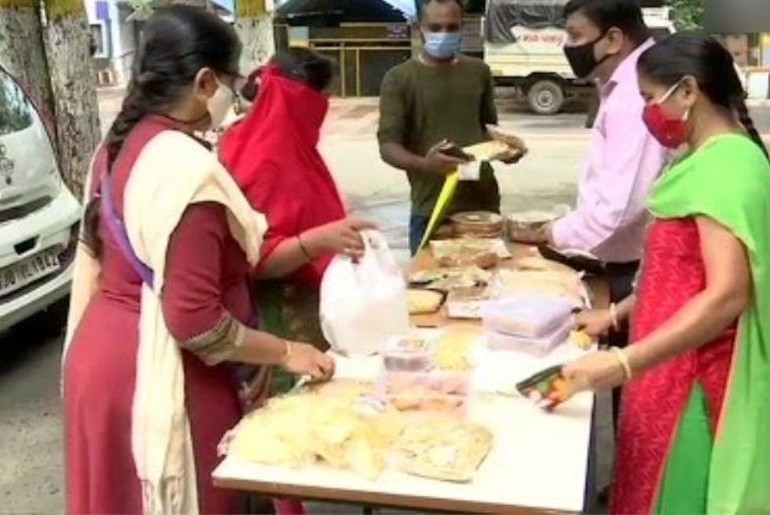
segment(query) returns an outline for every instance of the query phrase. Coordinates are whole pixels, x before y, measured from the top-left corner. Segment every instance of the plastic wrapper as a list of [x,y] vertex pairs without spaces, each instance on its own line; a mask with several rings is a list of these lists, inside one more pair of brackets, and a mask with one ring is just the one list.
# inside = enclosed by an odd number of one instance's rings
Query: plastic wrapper
[[492,350],[511,351],[521,352],[537,356],[545,355],[559,345],[567,341],[573,326],[572,320],[567,320],[564,324],[548,334],[539,338],[529,338],[505,334],[492,331],[486,331],[485,336],[488,348]]
[[386,372],[418,372],[428,370],[432,365],[431,345],[423,339],[415,337],[395,338],[383,352],[383,365]]
[[547,337],[572,319],[573,303],[562,297],[544,296],[517,295],[502,298],[487,302],[482,311],[482,317],[484,328],[489,331],[517,337],[536,339]]

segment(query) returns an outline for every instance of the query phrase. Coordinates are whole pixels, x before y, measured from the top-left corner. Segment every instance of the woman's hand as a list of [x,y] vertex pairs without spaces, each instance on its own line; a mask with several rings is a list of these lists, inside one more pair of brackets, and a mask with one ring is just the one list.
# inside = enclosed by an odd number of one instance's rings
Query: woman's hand
[[593,309],[582,311],[575,316],[576,328],[594,338],[606,336],[613,324],[610,311],[606,309]]
[[314,381],[327,381],[333,376],[335,369],[335,364],[333,359],[328,355],[323,353],[311,345],[302,343],[292,342],[287,342],[287,355],[283,364],[284,368],[288,371],[297,375],[309,375]]
[[587,355],[581,358],[566,364],[562,370],[563,375],[570,381],[575,389],[574,393],[583,390],[589,390],[598,391],[611,389],[624,384],[626,377],[625,372],[619,358],[611,351],[599,351]]
[[360,231],[376,228],[376,224],[369,222],[349,217],[342,220],[323,225],[303,233],[300,237],[301,244],[307,249],[309,259],[314,259],[326,253],[345,254],[355,259],[360,258],[364,252],[364,243]]

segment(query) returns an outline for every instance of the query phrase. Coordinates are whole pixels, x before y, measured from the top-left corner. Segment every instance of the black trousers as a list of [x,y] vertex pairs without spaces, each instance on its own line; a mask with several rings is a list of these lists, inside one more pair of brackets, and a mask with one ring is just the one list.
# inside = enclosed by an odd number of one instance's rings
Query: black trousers
[[[619,303],[633,293],[633,283],[639,267],[639,261],[630,263],[610,264],[605,265],[605,279],[608,283],[610,302]],[[597,489],[596,464],[596,432],[592,430],[589,443],[584,512],[589,513],[596,513],[600,508]],[[608,346],[626,347],[629,342],[629,326],[628,321],[624,321],[618,331],[612,331],[602,343]],[[617,430],[621,398],[621,388],[615,388],[612,393],[612,407],[613,427]],[[596,406],[594,405],[592,416],[592,427],[595,427]]]
[[[605,278],[609,287],[609,294],[610,302],[618,304],[633,293],[633,285],[639,266],[639,261],[627,263],[608,263],[605,268]],[[612,330],[604,343],[611,347],[618,347],[623,348],[627,346],[629,342],[629,324],[627,320],[621,323],[618,331]],[[613,419],[614,427],[617,428],[621,397],[621,388],[617,388],[612,391],[613,403]]]

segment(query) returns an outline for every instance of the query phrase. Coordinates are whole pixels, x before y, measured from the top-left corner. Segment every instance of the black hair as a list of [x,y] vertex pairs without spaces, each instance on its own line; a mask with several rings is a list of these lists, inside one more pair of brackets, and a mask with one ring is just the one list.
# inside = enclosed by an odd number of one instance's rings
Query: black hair
[[461,12],[465,12],[465,5],[463,0],[421,0],[419,3],[419,18],[422,19],[428,5],[432,3],[443,4],[449,4],[453,3],[460,7]]
[[[277,53],[270,59],[269,64],[277,68],[282,76],[302,83],[320,92],[326,89],[332,82],[337,73],[337,62],[331,58],[305,47],[290,47]],[[241,96],[249,102],[254,102],[259,92],[259,87],[258,83],[263,67],[259,67],[248,75],[246,83],[240,92]]]
[[[192,85],[196,76],[201,69],[207,67],[219,73],[237,75],[241,44],[234,30],[226,23],[215,15],[200,8],[186,5],[174,5],[157,9],[146,23],[141,44],[133,63],[131,76],[122,106],[105,139],[109,173],[127,137],[139,121],[145,116],[152,113],[163,113],[176,104],[185,90]],[[84,221],[83,239],[96,257],[100,255],[102,246],[97,233],[100,201],[95,197],[87,206]]]
[[640,74],[661,85],[672,87],[686,77],[691,76],[696,80],[700,89],[712,103],[721,107],[733,114],[744,127],[751,138],[768,156],[768,152],[750,116],[745,100],[745,91],[736,71],[733,58],[729,51],[715,39],[704,34],[693,32],[681,32],[667,37],[643,53],[638,62],[638,70]]
[[564,12],[565,18],[579,12],[587,18],[604,34],[612,28],[618,28],[638,46],[651,37],[651,33],[645,23],[640,5],[636,0],[571,0],[565,5]]

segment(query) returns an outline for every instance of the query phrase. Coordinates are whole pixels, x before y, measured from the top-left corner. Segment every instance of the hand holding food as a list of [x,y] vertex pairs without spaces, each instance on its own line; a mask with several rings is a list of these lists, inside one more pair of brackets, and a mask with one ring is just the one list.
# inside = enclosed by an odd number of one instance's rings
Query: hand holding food
[[576,328],[592,337],[597,337],[606,336],[613,324],[611,315],[609,310],[605,309],[584,310],[576,315]]
[[574,330],[570,332],[569,338],[569,342],[574,345],[583,350],[588,350],[592,347],[594,342],[594,338],[586,332],[582,330]]
[[445,152],[457,147],[448,140],[443,140],[430,148],[424,159],[424,168],[430,172],[445,175],[453,172],[458,165],[468,162],[469,159],[462,157],[450,155]]
[[499,130],[488,128],[488,131],[493,140],[504,143],[508,148],[505,153],[499,156],[498,159],[504,163],[509,164],[514,164],[521,160],[528,152],[526,145],[523,140],[513,135],[501,132]]
[[284,360],[283,365],[288,371],[298,375],[309,375],[313,380],[324,381],[328,380],[333,376],[335,368],[334,360],[328,355],[321,352],[311,345],[302,343],[292,342],[286,342],[286,347],[287,351]]
[[623,384],[629,378],[623,362],[618,353],[624,352],[618,349],[616,350],[595,352],[567,364],[562,368],[562,373],[573,385],[572,394],[585,390],[599,391],[612,389]]

